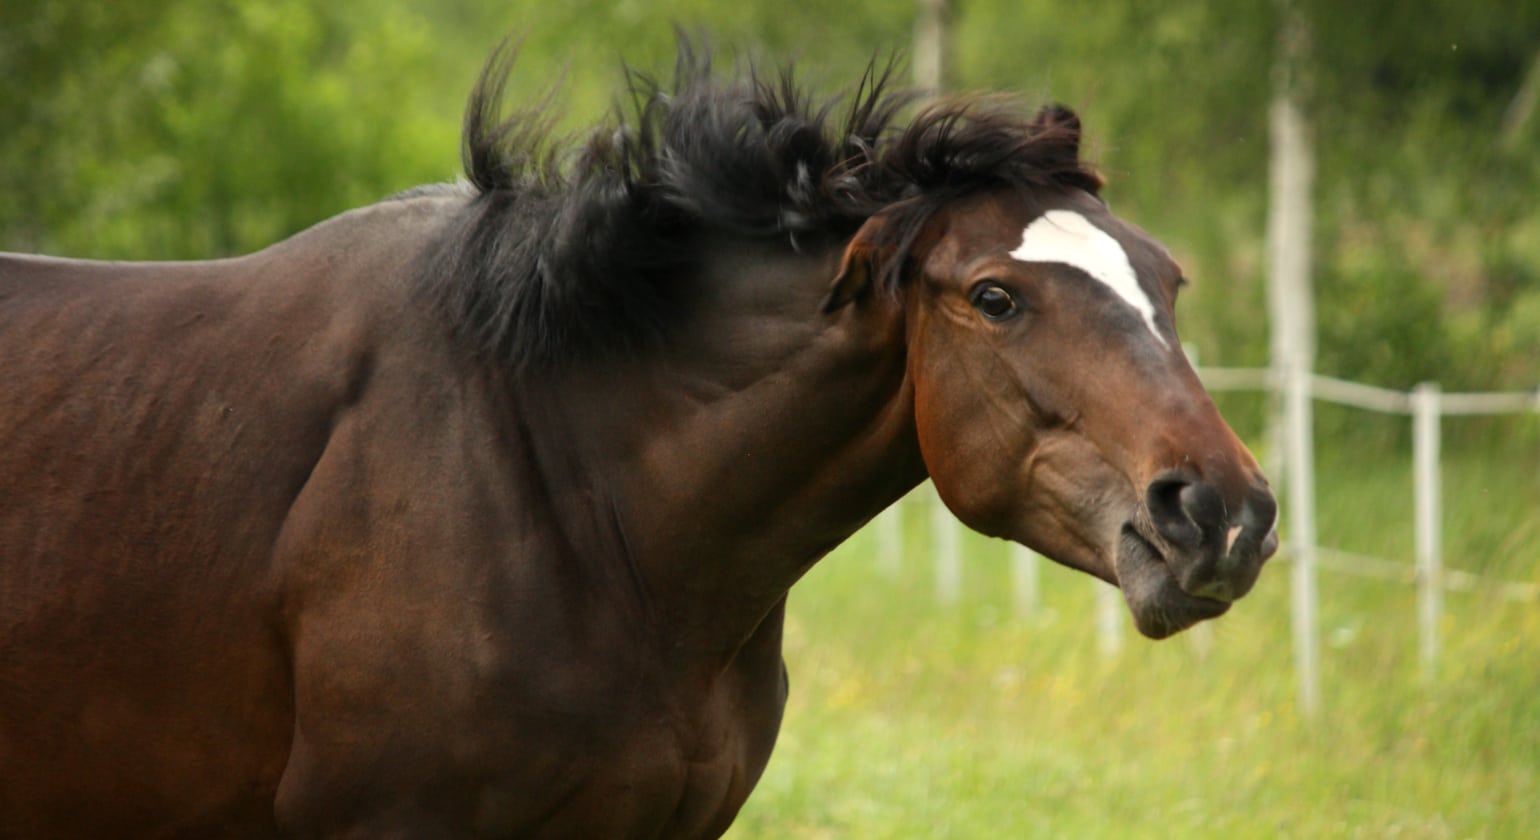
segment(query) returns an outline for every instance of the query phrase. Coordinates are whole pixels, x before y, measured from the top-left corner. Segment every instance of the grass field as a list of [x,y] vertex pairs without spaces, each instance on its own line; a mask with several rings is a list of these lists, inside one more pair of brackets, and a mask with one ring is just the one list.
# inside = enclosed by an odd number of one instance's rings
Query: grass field
[[[1506,601],[1487,591],[1447,594],[1438,674],[1425,685],[1418,671],[1415,591],[1408,585],[1321,572],[1324,714],[1310,722],[1299,715],[1292,662],[1287,563],[1271,566],[1252,595],[1205,631],[1154,644],[1133,634],[1117,656],[1100,653],[1093,627],[1094,582],[1058,566],[1043,569],[1043,608],[1032,617],[1013,614],[1004,544],[967,535],[967,585],[959,606],[937,607],[924,554],[923,510],[909,510],[910,556],[898,577],[878,574],[871,535],[861,533],[815,568],[792,593],[786,649],[793,693],[779,745],[765,776],[728,837],[735,838],[1338,838],[1528,838],[1540,833],[1540,603]],[[1445,549],[1450,566],[1529,582],[1540,574],[1540,448],[1530,427],[1495,425],[1497,445],[1445,457]],[[1411,562],[1410,468],[1404,459],[1372,446],[1349,457],[1322,452],[1318,459],[1321,543]]]

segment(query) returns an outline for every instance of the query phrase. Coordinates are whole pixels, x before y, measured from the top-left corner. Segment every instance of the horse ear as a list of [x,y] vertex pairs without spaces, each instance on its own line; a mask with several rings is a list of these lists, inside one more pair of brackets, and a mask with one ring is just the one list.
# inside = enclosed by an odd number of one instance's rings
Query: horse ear
[[1041,107],[1031,122],[1031,126],[1035,133],[1053,148],[1057,156],[1076,162],[1079,158],[1082,129],[1080,120],[1073,110],[1061,104],[1051,104]]
[[877,231],[883,224],[876,216],[867,221],[846,246],[838,273],[832,284],[823,306],[824,313],[831,313],[863,296],[869,290],[879,259],[879,248],[875,241]]
[[846,248],[838,275],[836,276],[823,305],[823,312],[827,314],[835,311],[861,297],[870,286],[876,255],[875,250],[869,243],[853,240]]
[[1080,157],[1082,134],[1081,121],[1074,111],[1063,105],[1054,104],[1042,107],[1030,123],[1034,144],[1043,149],[1046,160],[1056,172],[1060,182],[1080,187],[1095,196],[1106,183],[1093,167],[1083,162]]

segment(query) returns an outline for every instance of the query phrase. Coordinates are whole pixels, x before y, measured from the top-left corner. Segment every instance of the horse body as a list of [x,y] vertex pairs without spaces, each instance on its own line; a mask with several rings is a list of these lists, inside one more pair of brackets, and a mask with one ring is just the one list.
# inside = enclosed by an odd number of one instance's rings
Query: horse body
[[[961,150],[932,199],[907,187],[830,211],[847,179],[810,192],[804,157],[796,157],[772,234],[689,203],[701,179],[684,153],[602,154],[589,183],[566,193],[489,177],[486,160],[471,160],[477,191],[430,191],[351,212],[254,255],[219,262],[128,265],[0,255],[0,349],[13,399],[0,412],[0,836],[327,836],[714,837],[724,832],[769,760],[787,692],[780,637],[787,590],[814,562],[928,474],[962,520],[1122,586],[1139,629],[1158,637],[1221,613],[1250,587],[1274,545],[1272,501],[1251,458],[1218,416],[1181,355],[1170,318],[1179,272],[1161,247],[1105,210],[1078,159],[1078,125],[1053,112],[1032,123],[968,115],[966,107],[910,129],[917,162]],[[765,94],[755,108],[696,79],[666,107],[747,121],[680,120],[662,110],[641,145],[704,129],[727,145],[694,163],[732,158],[744,137],[781,136],[759,122],[797,122],[796,96]],[[1024,253],[1024,232],[1046,218],[1079,220],[1052,236],[1052,260]],[[1093,261],[1056,261],[1082,228],[1104,237]],[[853,137],[889,117],[874,88],[852,118]],[[1127,260],[1116,295],[1088,277],[1113,254]],[[847,145],[867,155],[879,137]]]
[[[136,828],[335,827],[368,813],[357,829],[411,828],[450,811],[475,817],[457,829],[497,833],[689,836],[721,833],[768,759],[786,691],[778,641],[786,581],[919,478],[919,461],[867,440],[872,400],[893,400],[894,382],[871,377],[873,357],[901,358],[893,343],[811,337],[806,318],[822,301],[827,260],[806,259],[787,277],[766,278],[746,249],[723,249],[712,269],[713,316],[670,348],[666,377],[624,365],[560,383],[508,381],[467,361],[411,297],[400,266],[423,248],[449,199],[412,199],[355,212],[254,256],[226,262],[130,266],[21,258],[0,261],[7,319],[0,333],[8,357],[47,360],[16,372],[16,392],[50,395],[4,417],[9,500],[2,518],[6,671],[27,677],[0,689],[0,810],[17,836],[129,833]],[[750,478],[812,436],[862,438],[855,460],[891,459],[879,478],[820,445],[794,481],[855,491],[856,506],[818,504]],[[763,289],[802,313],[784,333],[722,363],[749,315],[764,322]],[[729,579],[747,556],[761,568]],[[788,510],[767,517],[771,494]],[[818,370],[795,371],[799,352]]]
[[[8,805],[0,825],[23,836],[92,817],[82,802],[99,802],[105,835],[133,828],[138,814],[159,821],[162,809],[224,821],[223,809],[253,788],[276,786],[292,733],[293,685],[283,647],[285,585],[274,549],[293,505],[362,384],[381,322],[359,298],[369,286],[313,267],[336,262],[299,242],[226,262],[134,266],[10,257],[0,261],[0,343],[12,365],[6,384],[14,397],[0,422],[7,445],[0,454],[7,494],[0,521],[5,706],[0,712],[0,800]],[[388,240],[367,250],[370,259],[390,260]]]

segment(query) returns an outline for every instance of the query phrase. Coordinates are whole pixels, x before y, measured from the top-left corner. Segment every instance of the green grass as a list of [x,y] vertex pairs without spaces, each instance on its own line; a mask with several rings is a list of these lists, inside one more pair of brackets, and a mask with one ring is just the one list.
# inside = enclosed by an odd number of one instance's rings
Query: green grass
[[[1045,564],[1041,611],[1028,617],[1014,615],[1004,545],[968,535],[965,594],[957,607],[936,606],[925,557],[924,512],[909,510],[910,556],[897,577],[878,573],[871,534],[859,534],[818,567],[792,592],[786,647],[793,693],[776,755],[729,837],[752,838],[1532,837],[1540,819],[1540,604],[1504,601],[1488,590],[1446,595],[1438,673],[1429,683],[1419,678],[1415,590],[1407,585],[1321,572],[1323,715],[1309,722],[1298,713],[1291,647],[1288,564],[1275,564],[1248,598],[1207,630],[1155,644],[1131,633],[1117,656],[1100,653],[1093,626],[1094,583],[1082,575]],[[1445,546],[1451,565],[1520,580],[1540,580],[1540,533],[1530,512],[1540,509],[1540,450],[1529,435],[1521,446],[1445,458]],[[1411,562],[1409,464],[1357,447],[1352,457],[1322,457],[1319,466],[1322,543]]]

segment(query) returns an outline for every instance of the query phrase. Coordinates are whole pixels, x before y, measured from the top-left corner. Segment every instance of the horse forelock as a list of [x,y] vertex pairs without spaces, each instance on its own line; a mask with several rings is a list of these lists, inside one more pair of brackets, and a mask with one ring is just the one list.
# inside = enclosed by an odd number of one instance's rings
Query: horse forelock
[[683,41],[670,85],[628,68],[629,108],[616,108],[613,120],[565,147],[552,140],[551,101],[504,118],[499,110],[516,51],[505,47],[490,59],[468,101],[462,144],[463,167],[475,195],[423,266],[422,287],[477,349],[511,370],[546,368],[574,358],[654,343],[681,309],[669,279],[695,265],[700,234],[784,239],[789,250],[842,241],[874,215],[884,214],[888,261],[877,273],[895,292],[904,279],[907,251],[925,222],[945,203],[984,190],[1012,187],[1024,191],[1075,188],[1097,193],[1102,180],[1079,156],[1080,123],[1068,110],[1052,106],[1031,116],[1008,98],[962,97],[936,101],[901,123],[919,95],[893,85],[897,61],[873,62],[850,94],[820,99],[799,84],[790,66],[768,76],[750,61],[725,74],[714,69],[710,52]]

